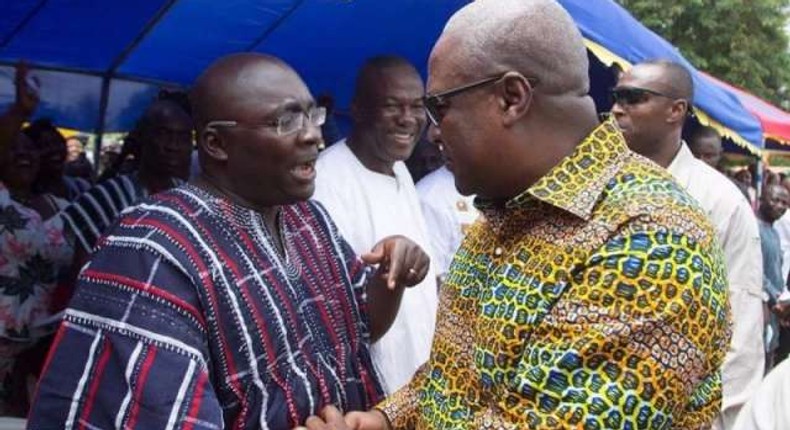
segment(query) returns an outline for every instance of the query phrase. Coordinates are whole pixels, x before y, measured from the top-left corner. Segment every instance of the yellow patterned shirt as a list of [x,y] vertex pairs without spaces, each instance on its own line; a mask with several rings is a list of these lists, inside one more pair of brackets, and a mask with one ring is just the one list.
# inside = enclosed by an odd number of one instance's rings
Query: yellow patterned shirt
[[726,273],[712,227],[693,199],[660,167],[629,150],[614,123],[607,122],[598,127],[570,155],[522,194],[504,204],[476,202],[486,218],[473,226],[453,260],[441,296],[431,357],[409,384],[379,405],[396,429],[541,429],[545,428],[632,429],[702,428],[709,424],[721,406],[720,368],[730,339]]

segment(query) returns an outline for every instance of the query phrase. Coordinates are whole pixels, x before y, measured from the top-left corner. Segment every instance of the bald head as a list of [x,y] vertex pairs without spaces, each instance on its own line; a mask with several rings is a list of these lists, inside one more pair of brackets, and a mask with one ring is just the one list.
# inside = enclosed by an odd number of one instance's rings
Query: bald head
[[358,72],[355,84],[354,103],[361,104],[366,104],[372,102],[380,102],[378,93],[381,88],[382,81],[388,78],[389,75],[397,75],[406,76],[417,81],[422,85],[422,80],[417,70],[409,61],[402,57],[391,55],[379,56],[368,59],[362,66]]
[[164,99],[156,101],[150,105],[138,122],[136,129],[130,134],[128,152],[140,156],[140,171],[159,178],[174,178],[186,179],[189,175],[189,164],[192,147],[192,136],[193,124],[191,118],[180,105],[173,101]]
[[207,122],[214,120],[235,120],[239,119],[227,117],[230,111],[242,107],[250,107],[258,102],[253,94],[260,95],[277,93],[278,84],[288,81],[298,80],[299,84],[304,85],[299,77],[291,67],[278,58],[258,53],[242,53],[226,56],[216,61],[203,72],[196,81],[189,96],[196,124],[199,130],[203,128]]
[[541,91],[548,94],[575,93],[581,95],[587,94],[589,89],[588,60],[581,34],[568,13],[555,0],[479,0],[471,3],[456,13],[447,24],[434,51],[440,50],[442,43],[453,43],[454,47],[448,58],[443,58],[459,69],[479,77],[514,69],[526,76],[538,79]]
[[[208,67],[197,80],[190,94],[190,99],[198,126],[198,154],[202,172],[197,181],[205,183],[242,205],[267,211],[281,205],[307,200],[314,192],[315,164],[322,139],[320,128],[323,116],[322,111],[316,109],[315,102],[309,90],[296,72],[284,62],[274,57],[255,53],[244,53],[223,57]],[[209,128],[206,124],[218,121]]]
[[173,119],[191,124],[191,119],[182,107],[173,101],[169,100],[156,100],[148,107],[139,120],[139,126],[143,128],[150,127],[169,119]]
[[688,101],[690,107],[693,103],[693,96],[694,90],[693,79],[689,71],[683,65],[667,60],[653,60],[635,65],[629,72],[631,74],[638,73],[644,75],[649,76],[662,92],[667,95],[677,99],[683,99]]

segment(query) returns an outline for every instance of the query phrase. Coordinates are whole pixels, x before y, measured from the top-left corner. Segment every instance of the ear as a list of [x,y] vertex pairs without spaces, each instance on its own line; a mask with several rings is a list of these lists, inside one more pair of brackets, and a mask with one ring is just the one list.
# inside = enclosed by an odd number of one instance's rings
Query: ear
[[687,100],[679,99],[672,102],[667,120],[668,123],[684,123],[688,114],[690,108]]
[[202,151],[212,159],[218,161],[227,161],[228,157],[227,144],[225,138],[224,140],[217,130],[213,128],[206,128],[200,133],[198,144]]
[[509,72],[503,76],[501,88],[499,92],[499,104],[503,112],[502,121],[506,127],[514,124],[526,115],[532,103],[534,91],[532,86],[523,75],[516,72]]

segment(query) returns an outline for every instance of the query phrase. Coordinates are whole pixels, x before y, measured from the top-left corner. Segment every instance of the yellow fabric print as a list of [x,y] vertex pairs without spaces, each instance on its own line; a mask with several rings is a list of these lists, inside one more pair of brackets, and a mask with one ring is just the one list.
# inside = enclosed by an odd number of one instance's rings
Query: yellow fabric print
[[440,294],[440,306],[431,356],[410,384],[379,405],[396,429],[507,429],[580,428],[682,429],[701,428],[710,423],[719,410],[721,398],[720,368],[729,344],[729,315],[726,274],[714,231],[695,201],[660,167],[628,150],[620,132],[612,122],[605,122],[548,174],[516,198],[502,204],[477,200],[476,204],[484,215],[470,230],[453,261]]

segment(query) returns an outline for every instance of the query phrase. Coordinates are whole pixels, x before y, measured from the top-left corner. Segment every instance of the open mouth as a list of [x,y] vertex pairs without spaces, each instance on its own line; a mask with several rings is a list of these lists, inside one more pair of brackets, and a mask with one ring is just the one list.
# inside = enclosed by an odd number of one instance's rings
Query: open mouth
[[411,144],[414,140],[416,134],[409,132],[394,132],[389,134],[393,139],[403,144]]
[[312,181],[315,177],[316,173],[315,166],[316,161],[313,159],[297,165],[291,169],[291,172],[298,178],[304,181]]
[[14,165],[16,168],[25,169],[32,168],[33,164],[32,160],[25,158],[20,158],[22,157],[18,158],[14,161]]

